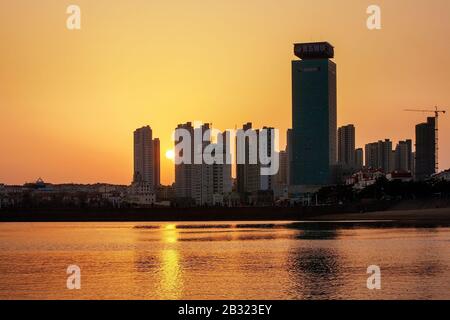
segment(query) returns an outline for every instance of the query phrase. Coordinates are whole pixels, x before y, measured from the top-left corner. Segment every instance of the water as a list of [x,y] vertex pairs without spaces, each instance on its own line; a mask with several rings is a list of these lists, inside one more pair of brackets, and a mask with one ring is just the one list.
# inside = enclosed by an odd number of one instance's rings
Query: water
[[[306,299],[450,299],[450,228],[390,228],[371,223],[333,225],[328,223],[315,224],[305,223],[253,223],[222,222],[214,223],[0,223],[0,299]],[[374,291],[366,289],[368,265],[380,265],[382,289]],[[68,290],[66,286],[68,265],[78,265],[81,269],[81,290]]]

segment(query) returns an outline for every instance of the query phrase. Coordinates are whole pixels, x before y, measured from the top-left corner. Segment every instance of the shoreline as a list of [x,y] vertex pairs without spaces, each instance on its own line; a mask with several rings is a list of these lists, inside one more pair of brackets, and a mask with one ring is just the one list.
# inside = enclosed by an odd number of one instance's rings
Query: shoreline
[[322,208],[314,211],[303,208],[275,208],[267,207],[257,208],[161,208],[139,209],[39,209],[4,210],[0,212],[0,222],[134,222],[182,222],[247,221],[290,221],[295,222],[299,221],[312,222],[352,222],[356,221],[367,222],[375,222],[411,225],[437,225],[450,226],[450,208],[413,209],[409,210],[385,210],[366,212],[346,212],[344,208],[332,210],[334,208]]

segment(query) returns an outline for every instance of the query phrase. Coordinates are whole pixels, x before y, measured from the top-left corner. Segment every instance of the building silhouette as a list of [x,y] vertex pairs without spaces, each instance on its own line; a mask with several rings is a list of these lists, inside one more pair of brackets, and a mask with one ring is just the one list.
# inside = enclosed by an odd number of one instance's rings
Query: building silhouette
[[360,170],[363,168],[364,164],[364,150],[361,148],[359,148],[355,150],[355,168],[356,170]]
[[436,118],[432,117],[428,117],[426,123],[421,123],[416,126],[416,140],[415,163],[415,180],[423,180],[428,178],[436,172],[436,156],[437,152],[436,135]]
[[[223,204],[224,200],[224,195],[230,192],[232,187],[231,168],[231,162],[227,162],[225,158],[230,157],[230,140],[229,136],[226,132],[221,133],[225,148],[219,149],[218,144],[211,143],[211,124],[204,124],[194,128],[191,122],[178,125],[176,129],[184,129],[189,133],[190,139],[190,148],[189,163],[181,163],[175,165],[175,195],[178,202],[186,205],[190,205],[194,204],[199,206],[206,205]],[[211,164],[205,163],[204,156],[205,149],[210,147],[223,153],[223,161],[220,163],[215,162]],[[182,143],[184,141],[179,141],[174,144]],[[199,142],[194,138],[198,136]],[[211,153],[215,157],[215,151]],[[175,157],[181,156],[176,154]],[[201,138],[206,137],[206,139]]]
[[279,154],[279,170],[276,176],[276,182],[277,186],[288,186],[288,173],[289,175],[288,167],[289,161],[288,156],[288,152],[286,151],[280,151]]
[[333,177],[332,171],[337,159],[336,150],[337,114],[336,91],[336,64],[331,60],[334,56],[334,48],[326,42],[310,43],[294,44],[294,54],[301,59],[292,61],[292,156],[290,168],[291,184],[295,186],[317,187],[330,184]]
[[338,130],[338,163],[344,167],[351,168],[355,168],[355,129],[354,125],[350,124],[350,125],[340,127]]
[[[192,168],[193,164],[192,163],[183,163],[175,165],[175,195],[178,200],[184,200],[188,202],[192,200]],[[194,128],[191,122],[187,122],[186,124],[179,124],[176,129],[184,129],[189,132],[191,137],[195,136],[194,135]],[[191,138],[191,149],[190,156],[192,160],[193,154],[194,142]],[[175,154],[175,158],[181,155]]]
[[153,138],[153,155],[154,167],[153,165],[154,171],[154,181],[155,189],[159,187],[161,185],[160,174],[160,142],[159,138],[155,138],[154,140]]
[[[260,180],[260,190],[266,191],[273,190],[276,184],[276,175],[261,175],[259,172]],[[274,136],[274,132],[275,128],[269,127],[264,126],[263,128],[266,132],[267,136],[266,151],[267,156],[271,158],[273,156],[272,152],[276,152],[274,142],[272,139]],[[260,163],[260,168],[269,168],[271,164],[264,164]],[[258,138],[258,142],[263,141],[260,138],[260,132],[261,131],[257,130]],[[279,158],[279,151],[277,155]],[[258,156],[258,160],[260,160],[259,158]]]
[[144,185],[146,190],[153,191],[160,185],[160,154],[159,139],[153,139],[152,130],[150,126],[145,126],[134,131],[134,166],[133,183]]
[[[260,190],[261,185],[260,174],[260,165],[257,160],[256,163],[251,163],[250,156],[250,148],[252,143],[256,145],[256,150],[258,150],[258,132],[259,131],[255,130],[256,136],[256,140],[251,142],[251,137],[247,135],[245,138],[244,146],[244,150],[239,150],[237,143],[236,146],[236,154],[237,160],[240,156],[240,153],[243,152],[245,158],[243,163],[236,163],[236,174],[237,192],[241,194],[254,193]],[[252,130],[252,123],[249,122],[243,125],[242,130],[245,132]]]
[[404,172],[412,172],[413,170],[413,161],[412,144],[412,140],[408,139],[408,140],[401,141],[400,140],[396,146],[395,153],[395,171]]
[[386,139],[383,141],[381,140],[377,142],[366,144],[365,149],[365,164],[367,168],[375,169],[379,169],[386,173],[389,173],[393,171],[395,166],[395,155],[392,149],[392,142],[390,139]]
[[232,175],[231,152],[231,138],[230,133],[226,131],[220,134],[222,138],[223,145],[223,149],[217,148],[218,152],[222,152],[223,163],[216,163],[212,164],[212,169],[213,173],[212,182],[213,186],[212,190],[213,194],[213,204],[224,204],[224,196],[232,192]]

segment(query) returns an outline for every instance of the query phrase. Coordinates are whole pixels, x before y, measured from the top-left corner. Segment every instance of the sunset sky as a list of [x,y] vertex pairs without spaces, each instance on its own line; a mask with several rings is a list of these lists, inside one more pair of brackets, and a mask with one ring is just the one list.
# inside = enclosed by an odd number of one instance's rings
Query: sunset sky
[[[450,0],[315,0],[157,0],[16,0],[0,1],[0,183],[21,184],[41,177],[47,182],[105,182],[127,184],[132,180],[132,134],[134,129],[149,124],[161,141],[162,183],[172,183],[174,176],[173,164],[163,156],[172,147],[171,134],[177,124],[195,120],[212,123],[217,129],[233,128],[251,120],[256,127],[273,126],[281,130],[281,146],[286,145],[285,130],[291,126],[291,81],[290,66],[295,42],[328,41],[335,46],[335,61],[338,67],[338,125],[355,123],[358,147],[376,140],[390,138],[396,143],[399,139],[414,138],[414,125],[426,119],[427,114],[403,112],[404,108],[431,108],[437,104],[450,110]],[[450,168],[450,113],[440,119],[440,168]],[[378,3],[382,10],[382,30],[372,32],[366,28],[366,7]],[[71,4],[79,5],[82,13],[81,30],[72,32],[66,28],[66,7]]]

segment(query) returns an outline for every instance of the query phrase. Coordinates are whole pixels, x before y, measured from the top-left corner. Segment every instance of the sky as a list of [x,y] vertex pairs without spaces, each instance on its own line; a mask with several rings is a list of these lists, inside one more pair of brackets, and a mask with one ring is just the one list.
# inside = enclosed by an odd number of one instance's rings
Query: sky
[[[256,127],[271,126],[279,129],[282,149],[286,142],[285,132],[291,125],[291,62],[294,58],[293,42],[328,41],[335,47],[335,59],[338,69],[338,126],[353,123],[356,127],[356,145],[361,148],[366,143],[388,138],[396,141],[414,137],[415,124],[425,121],[427,114],[403,112],[407,108],[431,109],[436,105],[450,108],[450,0],[318,0],[314,1],[294,0],[61,0],[1,0],[0,9],[0,183],[20,184],[42,178],[47,182],[107,183],[130,184],[132,177],[133,131],[140,126],[151,125],[154,136],[161,139],[161,179],[164,184],[172,183],[174,178],[173,162],[163,156],[172,146],[171,135],[177,124],[192,121],[205,121],[222,130],[236,128],[249,121]],[[450,114],[440,117],[440,168],[450,168]],[[368,30],[366,7],[373,4],[381,6],[381,30]],[[81,8],[81,30],[68,30],[66,9],[72,3]]]

